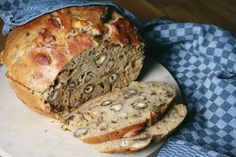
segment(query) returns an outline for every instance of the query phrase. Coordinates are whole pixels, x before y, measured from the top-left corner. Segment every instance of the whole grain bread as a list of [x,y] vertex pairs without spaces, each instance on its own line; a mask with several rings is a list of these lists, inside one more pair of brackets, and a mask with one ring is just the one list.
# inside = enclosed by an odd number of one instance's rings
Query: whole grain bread
[[141,133],[137,135],[132,137],[113,140],[102,143],[97,144],[93,144],[93,147],[97,150],[101,152],[108,153],[129,153],[140,150],[145,148],[150,144],[152,140],[155,142],[160,142],[164,140],[166,138],[181,124],[185,117],[187,113],[187,110],[185,106],[181,104],[179,104],[171,107],[164,116],[163,118],[158,121],[153,125],[147,128]]
[[84,6],[80,7],[70,7],[61,9],[44,15],[26,24],[13,29],[8,35],[4,51],[3,62],[7,69],[7,77],[18,98],[34,110],[43,114],[54,117],[59,119],[67,116],[68,114],[86,101],[103,94],[128,85],[131,81],[136,79],[142,67],[143,61],[143,49],[144,45],[138,34],[137,29],[129,20],[112,7],[104,6]]
[[74,132],[74,136],[78,138],[87,143],[98,143],[110,140],[118,139],[124,137],[129,137],[133,136],[137,134],[147,125],[151,125],[156,122],[157,119],[162,116],[176,96],[176,90],[167,84],[165,83],[150,82],[146,83],[142,82],[132,82],[129,86],[124,88],[117,91],[112,92],[89,101],[82,105],[74,112],[68,117],[67,124],[62,128],[70,130]]
[[[162,139],[168,135],[180,122],[179,113],[177,113],[176,125],[168,121],[174,117],[165,118],[171,113],[169,113],[160,121],[156,123],[157,120],[163,116],[168,108],[174,100],[176,96],[176,92],[174,88],[165,83],[147,82],[149,83],[133,82],[138,76],[143,65],[144,54],[144,44],[138,34],[137,28],[125,17],[114,8],[106,6],[84,6],[82,7],[68,7],[44,15],[24,25],[18,27],[11,31],[7,38],[4,53],[0,53],[0,65],[2,60],[7,69],[6,75],[12,88],[15,92],[18,98],[33,110],[44,115],[58,119],[66,123],[62,128],[73,131],[74,136],[88,143],[100,143],[93,146],[100,151],[113,153],[122,152],[132,152],[145,148],[154,139]],[[167,124],[163,124],[166,118]],[[162,129],[158,130],[158,126]]]

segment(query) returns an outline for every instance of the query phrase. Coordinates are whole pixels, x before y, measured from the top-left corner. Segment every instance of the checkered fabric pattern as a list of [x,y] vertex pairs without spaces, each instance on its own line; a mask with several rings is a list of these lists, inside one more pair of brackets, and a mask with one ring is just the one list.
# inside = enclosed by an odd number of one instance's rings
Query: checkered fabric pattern
[[30,0],[1,0],[0,3],[0,9],[3,10],[11,10],[21,8],[25,6],[29,1]]
[[[24,7],[29,1],[30,0],[0,0],[0,16],[3,20],[5,16],[6,17],[10,17],[8,18],[10,19],[16,15],[17,14],[17,10]],[[9,21],[11,20],[7,20],[8,21],[7,23],[11,22]],[[7,33],[3,33],[4,35]],[[8,32],[10,30],[9,28]],[[5,19],[4,21],[6,21]]]
[[[188,107],[189,112],[189,116],[187,121],[183,128],[182,128],[175,137],[174,143],[172,139],[166,144],[160,153],[160,156],[167,156],[171,151],[163,151],[171,149],[174,154],[181,154],[185,152],[188,157],[190,150],[186,151],[186,146],[191,147],[189,143],[204,147],[205,148],[226,154],[236,156],[236,38],[230,33],[215,26],[190,23],[179,23],[161,20],[147,23],[143,29],[143,37],[152,45],[160,45],[165,47],[159,56],[160,62],[168,68],[178,82],[184,95],[184,99]],[[176,145],[177,139],[181,139],[182,143]],[[197,147],[193,150],[201,150],[201,147]],[[212,153],[211,156],[217,156],[217,154]]]
[[174,156],[181,157],[179,156],[184,157],[227,157],[226,155],[222,154],[219,153],[203,147],[201,146],[196,145],[190,142],[184,141],[180,139],[177,139],[172,137],[165,145],[160,151],[158,154],[158,157],[176,157]]
[[[176,134],[169,139],[159,152],[157,156],[166,157],[172,156],[181,157],[195,156],[200,157],[209,156],[211,157],[236,156],[236,36],[222,29],[215,26],[191,23],[178,23],[166,20],[155,20],[141,25],[135,17],[126,10],[119,7],[111,3],[103,2],[91,2],[68,0],[50,0],[50,4],[45,0],[38,0],[28,3],[29,0],[16,0],[9,4],[6,1],[0,2],[0,15],[4,20],[5,24],[3,32],[6,33],[12,28],[27,22],[46,12],[49,12],[67,6],[73,5],[104,4],[112,5],[121,11],[136,24],[140,29],[143,37],[149,46],[156,46],[156,53],[158,53],[159,60],[172,74],[180,85],[184,99],[184,101],[188,108],[189,112],[188,116],[182,128],[180,128]],[[25,6],[11,14],[12,10],[6,8],[15,8],[15,6]],[[14,2],[19,1],[20,3]]]

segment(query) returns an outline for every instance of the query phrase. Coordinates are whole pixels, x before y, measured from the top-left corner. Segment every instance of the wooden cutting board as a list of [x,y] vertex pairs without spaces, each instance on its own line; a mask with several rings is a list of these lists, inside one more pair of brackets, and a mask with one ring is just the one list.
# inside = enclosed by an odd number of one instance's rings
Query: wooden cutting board
[[[5,71],[6,71],[4,67],[0,67],[0,117],[1,121],[0,126],[0,156],[5,157],[11,156],[16,157],[87,157],[139,157],[156,156],[156,152],[159,150],[162,144],[154,144],[150,145],[147,149],[134,153],[128,154],[108,154],[100,153],[93,149],[90,145],[83,143],[79,140],[73,137],[72,132],[64,131],[60,128],[62,124],[53,119],[48,118],[40,115],[32,111],[28,108],[16,97],[14,93],[10,88],[5,76]],[[173,78],[165,68],[156,61],[151,61],[153,62],[148,62],[148,66],[144,67],[143,71],[140,77],[141,81],[159,81],[166,82],[174,86],[179,90],[178,86]]]

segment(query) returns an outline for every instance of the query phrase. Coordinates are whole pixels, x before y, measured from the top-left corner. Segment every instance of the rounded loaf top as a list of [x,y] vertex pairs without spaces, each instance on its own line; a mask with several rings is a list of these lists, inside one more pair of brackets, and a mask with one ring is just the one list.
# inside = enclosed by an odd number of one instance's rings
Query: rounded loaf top
[[14,80],[28,88],[39,92],[43,92],[51,85],[58,74],[69,61],[74,57],[79,55],[87,50],[97,47],[105,42],[109,42],[114,44],[118,44],[122,46],[135,46],[143,44],[137,32],[137,29],[127,19],[114,9],[112,7],[104,6],[84,6],[82,7],[70,7],[61,9],[44,15],[24,25],[18,27],[11,31],[8,35],[4,51],[3,61],[8,70],[7,75],[13,80]]

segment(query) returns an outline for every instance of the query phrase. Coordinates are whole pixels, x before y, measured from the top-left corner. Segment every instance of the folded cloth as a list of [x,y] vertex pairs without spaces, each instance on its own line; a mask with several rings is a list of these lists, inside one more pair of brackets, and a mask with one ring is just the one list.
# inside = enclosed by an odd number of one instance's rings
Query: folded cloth
[[127,16],[136,26],[140,26],[139,22],[134,15],[133,15],[127,10],[118,6],[111,2],[105,1],[107,2],[98,2],[87,0],[4,0],[0,1],[0,17],[3,19],[4,23],[3,29],[2,31],[5,36],[11,29],[12,29],[17,26],[22,25],[46,13],[47,13],[63,8],[71,6],[76,6],[95,5],[107,5],[115,7],[118,10]]
[[4,0],[0,2],[0,15],[4,21],[3,33],[7,34],[12,28],[23,24],[43,14],[65,7],[72,6],[89,5],[93,4],[95,5],[104,4],[112,6],[116,8],[136,24],[140,31],[149,48],[146,55],[152,55],[151,51],[154,49],[159,61],[170,71],[177,81],[181,88],[185,103],[188,107],[189,113],[185,123],[172,137],[167,140],[166,144],[162,147],[157,156],[165,157],[172,156],[180,157],[199,156],[210,156],[214,157],[223,156],[236,156],[236,37],[227,31],[215,26],[192,23],[181,23],[165,20],[155,20],[142,24],[128,11],[110,2],[78,1],[80,0],[36,0],[32,1],[28,0]]
[[[170,139],[160,152],[160,156],[167,156],[172,152],[170,156],[174,154],[178,156],[188,155],[191,149],[186,147],[194,148],[188,144],[198,145],[203,147],[195,147],[195,153],[198,148],[198,153],[204,146],[206,154],[206,149],[213,150],[229,155],[233,155],[236,156],[236,37],[228,32],[213,25],[208,25],[189,23],[179,23],[162,20],[155,20],[145,24],[142,31],[143,36],[148,43],[153,46],[157,45],[156,50],[157,52],[161,45],[162,52],[158,56],[159,60],[172,74],[176,79],[179,84],[189,111],[189,115],[185,125],[174,137],[182,140],[181,144],[176,144],[176,139],[174,140]],[[210,156],[214,156],[212,152]],[[197,156],[201,156],[199,153]]]

